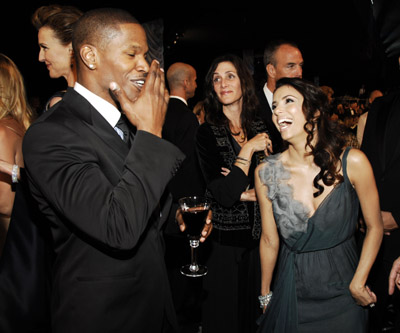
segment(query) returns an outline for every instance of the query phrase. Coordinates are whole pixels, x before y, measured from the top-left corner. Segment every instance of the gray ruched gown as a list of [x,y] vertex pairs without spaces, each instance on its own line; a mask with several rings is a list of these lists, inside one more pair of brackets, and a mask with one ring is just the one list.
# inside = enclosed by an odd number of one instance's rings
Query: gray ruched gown
[[364,308],[356,304],[349,291],[349,287],[358,263],[359,255],[355,237],[359,208],[358,197],[347,176],[346,164],[349,147],[343,155],[343,171],[344,181],[336,186],[323,201],[311,217],[302,203],[293,199],[292,188],[288,183],[291,174],[282,165],[279,154],[268,157],[264,168],[260,169],[260,180],[268,186],[268,197],[272,202],[274,215],[280,237],[280,249],[272,287],[273,295],[270,305],[259,321],[259,332],[317,332],[354,333],[366,331],[367,312]]

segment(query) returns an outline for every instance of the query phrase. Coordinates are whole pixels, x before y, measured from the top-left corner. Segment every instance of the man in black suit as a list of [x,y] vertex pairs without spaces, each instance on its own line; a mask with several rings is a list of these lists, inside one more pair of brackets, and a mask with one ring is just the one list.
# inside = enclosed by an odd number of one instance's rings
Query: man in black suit
[[[377,302],[375,307],[371,309],[370,318],[371,325],[370,332],[380,332],[387,330],[400,331],[400,293],[397,288],[392,296],[388,296],[390,270],[394,261],[400,257],[400,202],[399,198],[400,180],[400,137],[399,133],[400,123],[400,91],[396,90],[375,99],[369,109],[362,141],[361,148],[365,153],[370,161],[374,172],[379,195],[383,223],[385,232],[380,250],[370,275],[368,283],[377,296]],[[378,24],[374,27],[379,31],[384,50],[388,59],[398,59],[400,66],[400,35],[399,24],[400,4],[396,2],[378,2],[373,5],[374,18]],[[391,310],[387,310],[390,304]]]
[[[393,262],[400,256],[400,201],[399,197],[400,183],[400,92],[397,86],[395,89],[374,100],[369,109],[362,140],[361,149],[367,156],[373,169],[379,195],[383,223],[385,232],[379,252],[370,274],[368,283],[377,297],[377,304],[370,312],[370,333],[386,331],[400,332],[400,293],[397,287],[392,296],[388,295],[388,282]],[[396,1],[376,0],[371,5],[363,4],[368,10],[368,31],[374,32],[370,37],[376,48],[372,50],[378,53],[380,59],[391,62],[394,70],[397,62],[400,66],[400,10],[400,2]]]
[[198,321],[200,313],[199,301],[201,292],[201,279],[193,279],[183,276],[180,272],[181,266],[190,263],[190,253],[186,236],[180,232],[175,221],[175,215],[179,206],[178,201],[181,197],[196,195],[204,195],[205,187],[195,149],[195,137],[199,124],[197,118],[188,105],[188,100],[194,97],[197,86],[196,80],[197,76],[196,71],[193,66],[180,62],[176,62],[169,67],[166,74],[170,93],[170,97],[162,133],[163,138],[174,144],[184,153],[186,157],[176,175],[172,178],[167,187],[172,195],[173,201],[165,231],[166,249],[166,262],[176,309],[181,326]]
[[194,97],[197,86],[196,80],[197,78],[196,71],[191,65],[180,62],[178,62],[171,65],[168,69],[166,74],[169,88],[170,96],[169,102],[162,131],[163,138],[169,141],[178,147],[184,153],[186,157],[180,169],[170,182],[168,186],[172,194],[176,205],[179,198],[192,195],[200,195],[204,194],[204,184],[202,178],[195,151],[195,137],[197,129],[199,125],[197,118],[188,105],[188,100]]
[[[146,60],[148,49],[145,30],[127,11],[107,8],[88,11],[74,26],[73,45],[77,66],[77,85],[69,89],[62,100],[30,127],[24,139],[23,150],[32,192],[51,229],[55,259],[52,269],[52,297],[51,304],[53,332],[164,332],[168,328],[178,328],[165,266],[161,228],[170,206],[170,197],[164,197],[166,187],[185,155],[175,146],[160,137],[169,96],[164,84],[164,74],[157,61],[153,61],[150,66]],[[119,124],[119,119],[126,119],[128,130]]]
[[380,251],[371,272],[369,281],[371,288],[376,294],[378,300],[376,306],[371,312],[371,322],[374,328],[371,332],[381,332],[385,324],[388,304],[394,301],[394,309],[398,317],[397,322],[398,326],[396,332],[400,327],[400,315],[399,290],[396,291],[392,300],[388,299],[388,280],[393,261],[400,256],[400,205],[398,192],[400,188],[400,139],[399,135],[400,121],[400,92],[393,92],[376,99],[369,110],[361,147],[369,159],[373,168],[379,194],[385,232]]
[[379,194],[385,232],[380,251],[371,272],[369,281],[371,288],[376,294],[378,300],[376,306],[371,312],[372,332],[381,332],[385,326],[388,304],[392,303],[397,317],[397,332],[400,327],[400,297],[398,289],[394,295],[394,299],[388,299],[388,280],[393,261],[400,256],[400,205],[398,192],[400,187],[400,139],[399,135],[400,121],[400,92],[393,92],[376,99],[369,110],[361,147],[369,159],[373,168]]
[[263,120],[267,127],[273,146],[273,154],[282,151],[283,145],[281,137],[279,132],[276,128],[272,121],[272,108],[273,92],[275,91],[276,83],[280,78],[287,77],[295,77],[302,78],[303,58],[301,53],[296,44],[290,41],[282,40],[274,40],[265,47],[263,60],[267,76],[267,80],[262,89],[257,92],[259,98],[260,106],[258,115]]

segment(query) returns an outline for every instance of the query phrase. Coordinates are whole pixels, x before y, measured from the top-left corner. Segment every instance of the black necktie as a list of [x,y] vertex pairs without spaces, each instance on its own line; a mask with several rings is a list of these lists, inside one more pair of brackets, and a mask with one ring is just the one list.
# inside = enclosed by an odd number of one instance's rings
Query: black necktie
[[122,131],[123,135],[123,140],[124,142],[128,142],[129,138],[129,130],[126,117],[122,114],[121,115],[121,116],[117,123],[116,127],[120,129]]

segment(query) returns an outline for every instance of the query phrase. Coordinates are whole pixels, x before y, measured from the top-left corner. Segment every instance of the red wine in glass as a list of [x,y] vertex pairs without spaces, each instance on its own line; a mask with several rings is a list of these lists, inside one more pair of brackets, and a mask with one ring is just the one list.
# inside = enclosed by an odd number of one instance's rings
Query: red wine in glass
[[185,231],[190,239],[195,239],[199,240],[208,214],[209,209],[205,207],[195,207],[183,212],[183,219],[185,223],[186,227]]
[[199,196],[193,196],[191,197],[186,197],[179,199],[180,208],[181,208],[183,220],[185,223],[186,227],[185,231],[188,236],[189,242],[191,249],[191,264],[186,265],[181,267],[181,273],[186,276],[193,277],[199,277],[207,274],[207,267],[203,265],[198,265],[196,257],[196,250],[200,244],[199,240],[211,205],[211,202],[207,198]]

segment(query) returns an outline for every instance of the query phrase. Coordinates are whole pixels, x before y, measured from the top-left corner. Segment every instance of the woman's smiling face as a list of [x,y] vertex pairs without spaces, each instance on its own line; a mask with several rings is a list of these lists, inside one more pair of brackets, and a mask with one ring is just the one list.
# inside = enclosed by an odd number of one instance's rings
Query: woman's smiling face
[[293,138],[301,135],[306,139],[306,134],[304,127],[306,119],[302,109],[304,98],[297,90],[290,86],[285,86],[278,88],[274,93],[272,106],[273,114],[273,122],[281,134],[283,140],[289,141]]

